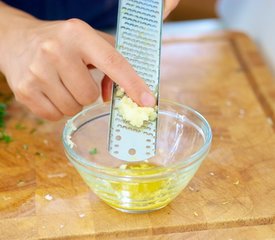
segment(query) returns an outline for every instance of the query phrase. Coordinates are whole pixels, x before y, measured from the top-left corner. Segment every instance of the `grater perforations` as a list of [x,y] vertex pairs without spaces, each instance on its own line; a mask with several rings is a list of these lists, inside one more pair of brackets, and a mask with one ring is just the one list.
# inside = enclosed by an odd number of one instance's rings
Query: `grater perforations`
[[[116,48],[129,62],[140,77],[144,80],[151,90],[155,93],[158,99],[160,58],[160,54],[163,0],[120,0],[119,9],[117,35]],[[109,139],[109,150],[110,154],[122,160],[129,161],[141,161],[149,158],[155,155],[156,148],[157,126],[157,121],[147,122],[140,128],[134,127],[124,120],[122,118],[118,111],[118,108],[121,98],[116,96],[115,92],[117,88],[116,84],[113,89]]]

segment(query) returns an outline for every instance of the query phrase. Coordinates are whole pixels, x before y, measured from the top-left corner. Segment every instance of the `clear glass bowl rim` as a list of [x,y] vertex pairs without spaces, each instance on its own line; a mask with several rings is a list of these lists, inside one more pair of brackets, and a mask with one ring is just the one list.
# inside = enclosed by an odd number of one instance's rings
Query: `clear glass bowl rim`
[[[205,140],[204,144],[200,148],[200,149],[191,155],[184,159],[183,159],[177,163],[174,163],[170,165],[164,166],[169,168],[169,172],[186,167],[192,165],[203,157],[203,155],[207,153],[211,145],[212,139],[212,131],[210,125],[206,119],[197,111],[192,108],[187,106],[168,99],[161,98],[160,102],[171,104],[180,108],[188,111],[195,115],[202,122],[206,129]],[[70,147],[68,142],[67,137],[73,126],[73,122],[80,116],[82,116],[91,111],[110,104],[110,102],[106,102],[102,103],[98,103],[86,108],[68,120],[63,129],[62,139],[66,154],[80,165],[90,167],[97,171],[99,171],[105,174],[114,176],[113,173],[114,168],[102,166],[92,162],[88,161],[84,158],[80,156]],[[140,176],[141,178],[154,177],[165,174],[166,175],[168,171],[163,172],[165,173],[158,173],[150,175]],[[123,171],[125,174],[125,170],[116,169],[116,173],[115,176],[125,178],[126,176],[122,176],[118,173]],[[133,176],[132,174],[131,178],[139,178],[139,176]],[[147,170],[142,169],[143,172]],[[98,117],[93,117],[96,119]],[[137,172],[140,170],[136,170]]]

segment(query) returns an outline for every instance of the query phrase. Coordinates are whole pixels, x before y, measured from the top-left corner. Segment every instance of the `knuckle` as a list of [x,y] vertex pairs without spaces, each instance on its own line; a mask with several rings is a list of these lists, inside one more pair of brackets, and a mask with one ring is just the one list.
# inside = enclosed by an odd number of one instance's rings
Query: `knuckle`
[[129,78],[129,80],[128,81],[124,81],[121,85],[125,90],[127,94],[131,96],[132,95],[141,93],[145,88],[142,82],[140,82],[140,79],[134,78]]
[[37,108],[31,109],[31,111],[36,115],[44,119],[46,119],[52,121],[56,121],[60,120],[63,116],[60,112],[52,110],[48,110]]
[[28,79],[27,79],[23,81],[22,81],[15,86],[13,90],[16,98],[18,100],[21,102],[21,101],[25,101],[31,99],[32,94],[31,93],[31,92],[33,88],[33,82],[34,82],[32,78]]
[[73,19],[69,19],[63,22],[62,23],[60,27],[61,27],[61,32],[66,35],[64,36],[71,35],[74,33],[78,33],[77,32],[83,29],[86,24],[85,22],[81,20],[76,18],[71,18]]
[[39,47],[39,52],[40,52],[42,56],[47,56],[45,57],[52,59],[50,60],[58,61],[59,59],[59,54],[61,47],[61,45],[58,40],[55,40],[50,39],[40,42],[38,49]]
[[87,92],[83,94],[82,94],[78,101],[79,101],[79,103],[83,106],[90,104],[94,102],[98,99],[99,95],[99,91],[98,90],[96,91],[91,92]]
[[20,103],[24,103],[24,100],[21,96],[21,95],[16,92],[14,92],[14,97],[16,101]]
[[30,64],[28,67],[28,76],[25,81],[25,84],[27,84],[29,89],[40,88],[41,88],[44,86],[48,86],[50,82],[49,80],[50,80],[47,75],[48,74],[42,71],[41,70],[43,66],[39,66],[35,64]]
[[43,117],[46,119],[52,121],[57,121],[61,119],[62,119],[63,115],[59,113],[55,112],[57,113],[48,113]]
[[124,62],[124,60],[122,56],[117,52],[116,51],[112,51],[108,53],[107,53],[104,59],[104,64],[107,65],[113,65],[119,67],[123,66]]
[[27,74],[26,74],[27,76],[24,81],[25,84],[31,85],[35,80],[35,79],[39,79],[39,73],[38,68],[36,64],[31,64],[29,65],[27,70],[28,70]]
[[69,116],[73,116],[82,110],[82,107],[78,105],[79,106],[76,106],[64,109],[63,113],[65,114],[63,115]]

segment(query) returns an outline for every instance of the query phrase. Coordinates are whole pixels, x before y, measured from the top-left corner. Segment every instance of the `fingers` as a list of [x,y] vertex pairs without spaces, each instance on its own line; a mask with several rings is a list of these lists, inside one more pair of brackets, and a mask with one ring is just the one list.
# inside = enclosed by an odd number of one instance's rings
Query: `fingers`
[[113,83],[111,79],[110,79],[106,74],[102,80],[101,84],[102,92],[102,98],[104,102],[110,101],[111,99],[112,89]]
[[[18,99],[25,104],[36,114],[44,118],[51,120],[59,120],[63,115],[72,116],[81,111],[83,106],[96,100],[99,94],[98,87],[89,74],[88,69],[81,60],[73,62],[64,60],[54,61],[56,69],[52,69],[53,64],[48,64],[46,60],[41,64],[32,66],[31,71],[32,73],[28,80],[23,81],[20,88],[14,91],[19,95]],[[33,91],[34,88],[39,90]],[[41,92],[38,96],[37,92]]]
[[63,113],[59,111],[57,107],[42,93],[37,93],[37,96],[34,95],[33,98],[35,98],[36,101],[34,101],[30,104],[26,104],[30,106],[31,106],[31,111],[36,115],[48,120],[55,121],[59,120],[63,117]]
[[[29,73],[27,78],[23,80],[21,84],[28,89],[32,89],[33,85],[37,89],[44,94],[58,110],[62,115],[72,116],[82,110],[82,104],[77,101],[73,95],[64,84],[58,71],[63,65],[64,57],[57,61],[58,57],[52,57],[44,50],[37,54],[35,62],[29,66]],[[72,60],[68,62],[72,62]]]
[[[154,106],[156,100],[146,84],[137,74],[133,68],[127,61],[112,45],[114,42],[114,38],[102,33],[98,33],[87,24],[79,20],[74,19],[68,21],[46,22],[40,25],[30,37],[25,41],[21,50],[22,54],[12,65],[19,67],[14,71],[8,71],[10,79],[9,83],[13,90],[17,99],[21,102],[26,105],[37,115],[50,120],[58,120],[64,115],[73,115],[80,111],[82,107],[95,101],[99,95],[99,88],[90,74],[87,66],[92,67],[96,67],[107,75],[103,80],[102,85],[103,100],[109,100],[111,95],[111,79],[121,86],[132,99],[138,104],[142,106]],[[26,44],[30,44],[27,52],[25,48]]]
[[123,88],[124,88],[128,96],[133,99],[136,103],[142,106],[155,106],[155,98],[144,81],[144,80],[139,77],[133,68],[123,56],[113,47],[105,40],[100,37],[93,29],[89,28],[89,31],[87,28],[85,36],[83,35],[81,41],[83,43],[82,47],[82,51],[83,59],[86,64],[91,64],[95,66],[106,74],[106,75]]
[[176,7],[180,1],[181,0],[165,0],[164,9],[163,17],[164,19],[168,17],[168,16]]
[[57,64],[57,69],[61,79],[64,85],[69,91],[78,103],[83,106],[87,105],[97,100],[99,96],[99,89],[96,83],[93,79],[86,66],[80,59],[70,58],[71,59],[76,59],[73,61],[67,61],[66,59],[60,60],[59,64]]
[[63,117],[63,113],[59,111],[57,107],[49,100],[47,96],[46,96],[41,92],[36,90],[30,89],[26,90],[22,89],[18,89],[15,94],[16,100],[20,102],[29,107],[30,110],[36,115],[45,119],[52,120],[50,121],[55,121],[59,120]]
[[42,87],[43,91],[43,92],[48,98],[56,107],[62,114],[68,116],[72,116],[82,110],[82,105],[77,102],[72,95],[63,84],[56,74],[56,79],[54,82],[54,87],[50,84],[46,84],[46,85]]
[[111,35],[100,31],[95,31],[103,38],[113,46],[115,46],[115,37]]

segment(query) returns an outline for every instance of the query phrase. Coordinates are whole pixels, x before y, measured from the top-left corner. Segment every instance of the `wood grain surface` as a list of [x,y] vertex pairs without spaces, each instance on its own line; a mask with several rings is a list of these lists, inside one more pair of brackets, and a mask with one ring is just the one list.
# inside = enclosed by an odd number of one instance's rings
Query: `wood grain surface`
[[243,239],[268,240],[275,239],[275,137],[274,133],[275,107],[275,87],[270,73],[255,46],[245,35],[238,33],[221,33],[217,35],[188,38],[170,39],[163,44],[162,60],[161,98],[168,98],[195,108],[205,116],[211,124],[214,136],[212,150],[187,188],[167,208],[147,214],[135,215],[118,212],[100,201],[87,187],[65,157],[61,140],[61,135],[65,120],[58,122],[43,121],[33,115],[24,107],[14,100],[3,78],[0,82],[1,101],[8,101],[7,132],[14,140],[10,143],[0,142],[0,239],[6,240],[17,239],[111,239],[119,238],[148,240],[163,239]]

